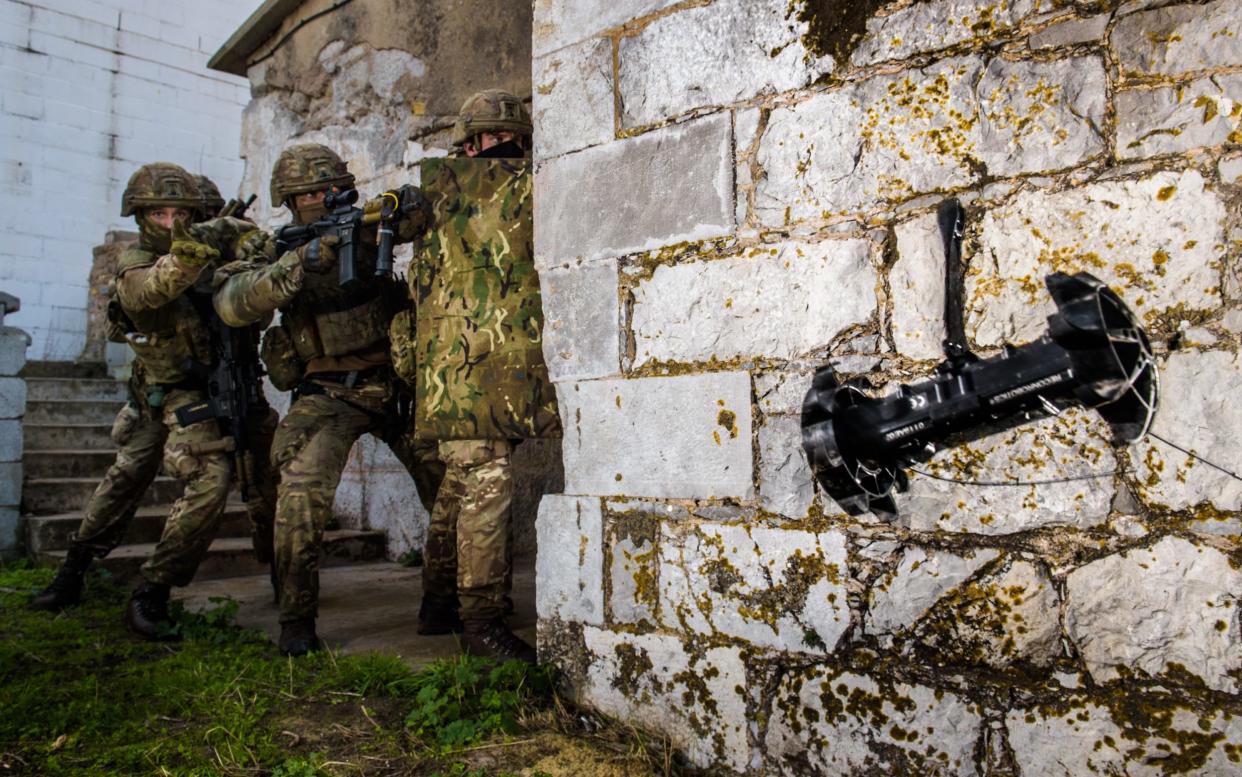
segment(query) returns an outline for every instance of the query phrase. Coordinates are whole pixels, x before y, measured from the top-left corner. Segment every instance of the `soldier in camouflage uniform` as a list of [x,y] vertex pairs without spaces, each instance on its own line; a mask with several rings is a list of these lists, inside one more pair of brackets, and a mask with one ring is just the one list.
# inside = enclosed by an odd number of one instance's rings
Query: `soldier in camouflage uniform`
[[[94,559],[105,557],[121,543],[143,496],[158,474],[168,433],[162,413],[153,411],[147,403],[146,371],[140,358],[131,362],[131,375],[127,384],[128,400],[114,421],[111,436],[118,449],[115,459],[87,504],[84,516],[72,540],[65,559],[50,585],[31,599],[32,609],[55,611],[80,602],[84,574]],[[271,561],[271,504],[262,500],[251,500],[250,505],[256,555],[263,564]],[[200,175],[195,177],[202,204],[195,214],[214,216],[226,206],[217,187],[208,177]],[[108,308],[108,339],[125,344],[130,325],[121,309],[113,283]]]
[[505,620],[511,577],[510,528],[513,487],[510,454],[520,439],[561,435],[555,397],[542,356],[542,312],[539,280],[533,264],[530,153],[532,126],[524,105],[511,93],[491,89],[471,96],[463,106],[452,137],[463,158],[424,160],[421,179],[430,210],[427,229],[415,247],[415,263],[409,276],[416,323],[412,329],[399,318],[393,327],[406,333],[393,344],[408,380],[415,386],[415,437],[438,440],[439,455],[448,468],[431,516],[424,571],[424,597],[442,597],[445,590],[455,590],[464,627],[462,642],[466,652],[501,659],[535,660],[535,649],[512,633]]
[[[272,458],[280,473],[275,530],[276,560],[280,584],[280,650],[287,655],[301,655],[320,648],[315,630],[322,538],[340,478],[353,444],[365,432],[384,439],[413,476],[423,503],[429,506],[444,472],[431,445],[416,446],[401,434],[403,385],[393,372],[389,346],[389,321],[408,302],[401,282],[375,275],[376,247],[365,236],[356,255],[357,282],[346,288],[340,286],[333,240],[327,236],[278,257],[270,241],[264,254],[222,270],[227,277],[216,293],[215,304],[220,316],[231,325],[242,325],[281,310],[281,324],[268,331],[263,344],[264,361],[273,384],[280,390],[293,390],[293,402],[277,431]],[[286,148],[274,166],[271,183],[272,203],[288,206],[298,224],[308,224],[326,214],[324,198],[327,191],[352,188],[355,179],[335,152],[317,143]]]
[[[224,437],[216,418],[181,425],[176,411],[200,404],[207,396],[206,381],[190,367],[195,363],[207,367],[216,361],[210,330],[212,280],[216,266],[255,228],[247,222],[225,218],[187,228],[188,223],[204,206],[194,177],[176,165],[157,163],[141,167],[131,178],[123,199],[122,216],[134,216],[139,226],[140,242],[122,256],[115,287],[132,349],[145,368],[146,403],[152,413],[161,415],[167,434],[163,452],[165,469],[184,483],[184,492],[172,507],[161,538],[141,571],[143,580],[130,597],[124,620],[131,631],[147,639],[159,639],[166,631],[170,587],[188,585],[214,537],[234,474],[228,451],[239,442]],[[248,476],[255,487],[256,497],[271,504],[275,497],[274,475],[266,464],[277,416],[267,407],[256,408],[257,419],[244,443],[254,465]]]

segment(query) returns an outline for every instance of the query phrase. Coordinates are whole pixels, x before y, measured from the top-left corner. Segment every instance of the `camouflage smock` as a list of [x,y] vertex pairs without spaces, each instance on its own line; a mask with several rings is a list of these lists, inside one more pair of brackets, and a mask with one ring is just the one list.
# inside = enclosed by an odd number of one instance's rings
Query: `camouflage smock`
[[409,279],[416,315],[415,437],[444,440],[559,437],[561,431],[555,394],[542,353],[543,316],[539,281],[533,259],[532,175],[529,161],[457,158],[423,160],[420,179],[431,210],[430,226],[417,244]]

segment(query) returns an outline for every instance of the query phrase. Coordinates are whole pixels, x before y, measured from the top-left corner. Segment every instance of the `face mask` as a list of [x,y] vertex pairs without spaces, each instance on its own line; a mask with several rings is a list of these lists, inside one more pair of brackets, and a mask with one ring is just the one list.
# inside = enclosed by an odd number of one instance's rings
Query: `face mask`
[[171,230],[161,225],[152,219],[144,216],[140,221],[139,225],[140,236],[144,245],[151,250],[161,254],[168,253],[171,249]]
[[525,158],[525,152],[521,145],[515,140],[510,140],[494,146],[477,153],[476,158],[494,159],[511,158]]
[[328,214],[328,208],[321,202],[320,204],[308,206],[300,209],[292,208],[296,222],[303,225],[311,223],[322,218]]

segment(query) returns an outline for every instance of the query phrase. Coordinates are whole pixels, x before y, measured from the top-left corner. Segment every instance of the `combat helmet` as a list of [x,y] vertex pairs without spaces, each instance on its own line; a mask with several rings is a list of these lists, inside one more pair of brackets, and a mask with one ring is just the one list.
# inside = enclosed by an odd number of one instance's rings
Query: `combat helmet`
[[512,131],[529,136],[533,134],[533,124],[524,103],[516,96],[503,90],[489,89],[471,95],[463,104],[453,129],[452,140],[453,145],[459,147],[471,138],[483,132]]
[[195,176],[201,198],[201,205],[205,217],[210,218],[215,217],[225,206],[225,201],[216,184],[203,174]]
[[203,203],[195,176],[175,164],[164,162],[145,164],[131,176],[122,196],[121,217],[135,216],[142,209],[157,207],[169,207],[184,208],[196,213],[202,209]]
[[271,179],[271,199],[273,207],[280,207],[293,195],[320,191],[335,187],[342,189],[354,188],[355,178],[348,170],[346,165],[334,151],[321,144],[310,143],[291,146],[282,151],[273,168]]

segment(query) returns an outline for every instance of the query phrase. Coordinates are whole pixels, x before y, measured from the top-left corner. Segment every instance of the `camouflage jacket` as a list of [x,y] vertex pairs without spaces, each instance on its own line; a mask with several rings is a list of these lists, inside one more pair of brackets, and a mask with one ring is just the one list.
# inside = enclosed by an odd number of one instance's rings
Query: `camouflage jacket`
[[387,277],[375,277],[376,247],[365,240],[359,241],[355,258],[358,281],[347,289],[340,287],[335,263],[318,272],[306,272],[295,250],[276,257],[274,239],[252,249],[243,259],[224,266],[216,274],[215,309],[225,322],[235,327],[257,320],[277,310],[283,311],[279,337],[282,347],[264,347],[264,360],[271,375],[289,375],[277,384],[291,385],[304,375],[322,371],[355,370],[386,364],[389,360],[388,324],[396,312],[407,304],[404,287]]
[[142,242],[126,250],[120,259],[116,283],[116,296],[131,331],[126,338],[146,367],[148,382],[156,384],[176,384],[187,380],[186,364],[191,361],[206,365],[214,363],[209,329],[204,316],[210,309],[211,281],[216,266],[230,259],[243,236],[254,229],[253,224],[235,219],[217,219],[195,227],[196,235],[221,251],[221,259],[201,267],[185,264],[171,254],[158,255]]
[[423,189],[430,206],[429,226],[417,243],[408,283],[415,306],[415,435],[420,438],[449,439],[539,438],[561,435],[556,399],[542,354],[543,316],[539,280],[533,260],[532,176],[528,160],[426,159],[421,168]]

